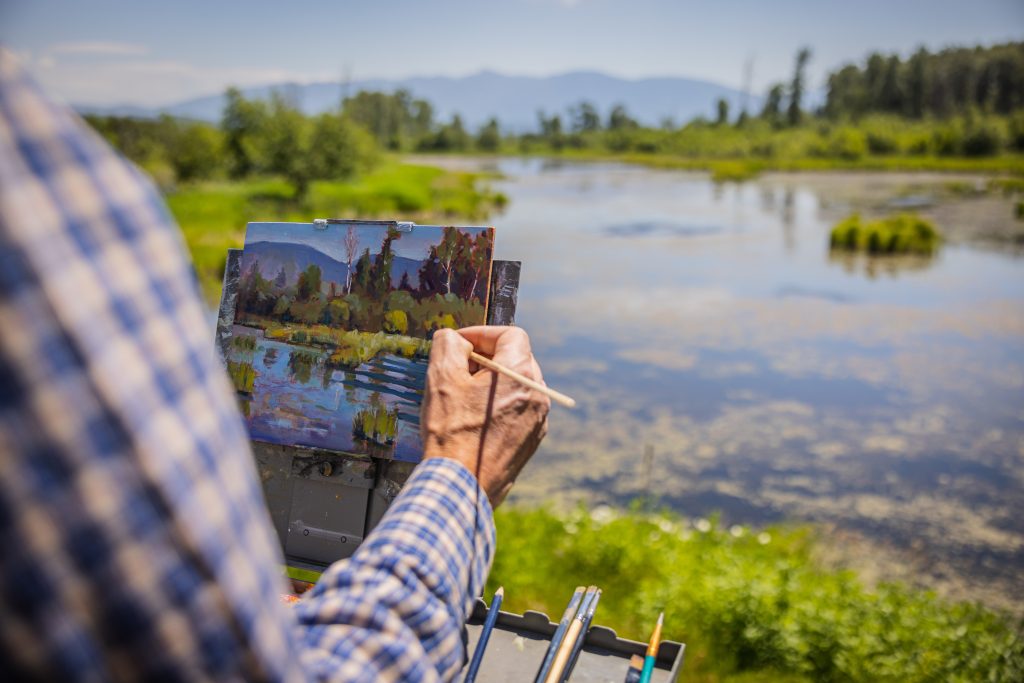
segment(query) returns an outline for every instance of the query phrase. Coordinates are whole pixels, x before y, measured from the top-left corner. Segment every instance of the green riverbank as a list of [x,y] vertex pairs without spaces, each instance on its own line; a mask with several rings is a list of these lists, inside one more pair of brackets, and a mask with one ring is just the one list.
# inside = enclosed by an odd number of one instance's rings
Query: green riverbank
[[1010,618],[975,604],[946,602],[933,594],[894,583],[868,587],[852,572],[825,568],[815,560],[814,550],[819,541],[811,528],[790,525],[756,529],[740,527],[723,528],[712,519],[687,520],[670,514],[651,515],[600,508],[565,514],[511,507],[497,510],[498,550],[485,595],[502,585],[506,589],[505,610],[541,610],[556,620],[576,584],[593,583],[604,589],[596,621],[631,639],[645,641],[659,611],[665,610],[665,638],[688,643],[683,681],[1015,681],[1024,678],[1024,644],[1019,627]]

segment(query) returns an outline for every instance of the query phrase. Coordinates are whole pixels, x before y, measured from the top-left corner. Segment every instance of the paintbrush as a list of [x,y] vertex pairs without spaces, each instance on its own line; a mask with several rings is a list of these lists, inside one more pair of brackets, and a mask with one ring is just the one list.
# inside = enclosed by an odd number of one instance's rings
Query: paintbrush
[[508,377],[529,388],[547,396],[553,401],[568,408],[574,408],[577,402],[570,397],[531,379],[474,351],[470,351],[470,358],[481,366]]
[[562,639],[571,621],[576,613],[584,594],[584,586],[579,586],[575,590],[553,635],[544,659],[535,677],[534,683],[542,683],[546,678]]
[[599,588],[595,593],[586,611],[583,621],[581,632],[573,645],[567,665],[563,674],[560,680],[563,683],[569,679],[584,644],[588,632],[593,620],[596,609],[602,593]]
[[495,593],[490,606],[465,678],[463,683],[472,683],[475,679],[484,655],[490,635],[496,623],[504,593],[503,587],[499,587]]
[[649,683],[650,681],[656,659],[660,645],[664,614],[662,612],[659,616],[648,646],[640,679],[640,683]]
[[597,591],[596,586],[589,586],[576,616],[571,622],[559,646],[550,670],[543,683],[558,683],[561,679],[574,644],[582,628],[586,613],[590,606]]
[[630,659],[630,664],[625,679],[624,683],[639,683],[644,662],[644,658],[638,655],[632,655]]

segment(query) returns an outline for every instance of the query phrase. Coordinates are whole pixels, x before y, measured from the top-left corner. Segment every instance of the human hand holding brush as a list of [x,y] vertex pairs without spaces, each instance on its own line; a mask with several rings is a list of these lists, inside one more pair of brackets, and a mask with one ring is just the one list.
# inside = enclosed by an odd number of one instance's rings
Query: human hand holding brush
[[434,457],[450,458],[462,463],[474,474],[494,507],[504,499],[523,467],[536,450],[547,431],[547,417],[551,403],[548,396],[508,377],[480,367],[471,357],[472,352],[478,353],[544,387],[543,376],[531,349],[528,335],[522,329],[514,327],[478,326],[455,331],[441,330],[434,334],[421,413],[420,428],[424,446],[424,460]]

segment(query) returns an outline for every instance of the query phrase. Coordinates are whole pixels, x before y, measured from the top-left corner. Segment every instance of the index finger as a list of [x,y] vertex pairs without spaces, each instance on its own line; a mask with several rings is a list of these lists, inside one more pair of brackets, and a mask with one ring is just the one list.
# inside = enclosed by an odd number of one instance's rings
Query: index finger
[[[474,350],[482,354],[493,357],[501,346],[505,344],[525,341],[526,351],[529,352],[529,346],[528,337],[522,329],[512,326],[471,326],[456,331],[474,345]],[[507,338],[502,339],[503,335]]]
[[469,352],[473,349],[466,339],[450,329],[440,329],[433,335],[429,362],[428,371],[463,374],[469,374]]

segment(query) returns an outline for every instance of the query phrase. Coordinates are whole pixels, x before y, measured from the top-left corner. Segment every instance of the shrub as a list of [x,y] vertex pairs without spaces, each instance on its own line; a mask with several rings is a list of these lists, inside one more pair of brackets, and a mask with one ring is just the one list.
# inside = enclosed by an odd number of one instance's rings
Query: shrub
[[976,157],[996,155],[1002,146],[1002,138],[1000,130],[990,122],[981,122],[971,125],[963,136],[962,147],[964,155]]
[[350,311],[348,303],[340,299],[333,299],[328,302],[326,312],[327,324],[342,327],[348,324],[350,317]]
[[292,319],[301,322],[308,324],[319,323],[324,312],[324,304],[317,299],[308,301],[294,301],[289,305],[288,312]]
[[899,150],[899,146],[896,136],[887,131],[882,131],[872,130],[867,133],[866,138],[867,149],[873,154],[883,155],[895,153]]
[[426,319],[424,323],[424,327],[428,333],[444,328],[457,329],[458,325],[455,319],[451,313],[445,313],[432,316]]
[[384,317],[384,331],[393,334],[400,334],[405,335],[408,331],[408,320],[406,312],[402,310],[391,310],[386,313]]
[[962,147],[963,133],[961,127],[954,122],[950,122],[937,128],[933,133],[932,140],[932,146],[936,154],[944,156],[952,156],[959,153]]
[[931,222],[915,214],[909,213],[901,213],[864,224],[858,213],[854,214],[836,224],[831,231],[830,240],[830,248],[854,251],[864,251],[873,255],[880,255],[913,253],[926,255],[934,252],[941,240],[939,233]]
[[1017,151],[1024,152],[1024,111],[1019,111],[1011,117],[1009,123],[1009,144],[1011,148]]
[[847,160],[856,160],[865,156],[868,150],[868,146],[865,135],[862,131],[851,128],[841,128],[832,135],[829,144],[828,152],[832,156]]

